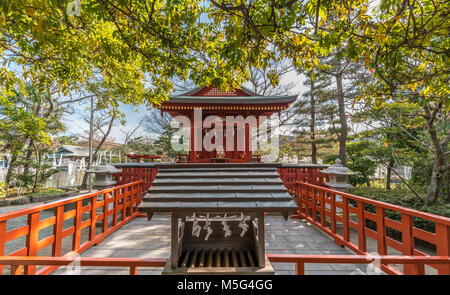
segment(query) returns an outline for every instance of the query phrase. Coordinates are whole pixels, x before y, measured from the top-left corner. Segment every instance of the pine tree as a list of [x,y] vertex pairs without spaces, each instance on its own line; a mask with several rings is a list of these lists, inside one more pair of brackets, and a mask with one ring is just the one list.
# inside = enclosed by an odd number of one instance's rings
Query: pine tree
[[309,91],[305,92],[295,106],[295,110],[298,116],[296,123],[297,129],[294,131],[297,136],[296,143],[300,145],[309,145],[310,154],[312,163],[317,163],[317,159],[322,156],[323,151],[332,147],[333,143],[337,141],[336,124],[339,122],[336,115],[337,111],[337,107],[334,102],[334,97],[333,93],[330,89],[331,81],[330,76],[317,71],[312,70],[307,73],[307,78],[303,85],[308,87]]

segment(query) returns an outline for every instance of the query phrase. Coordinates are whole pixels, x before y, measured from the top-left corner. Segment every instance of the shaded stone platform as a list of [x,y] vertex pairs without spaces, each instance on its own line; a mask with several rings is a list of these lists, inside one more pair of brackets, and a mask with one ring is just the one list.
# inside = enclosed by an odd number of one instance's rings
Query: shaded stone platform
[[[146,218],[137,218],[127,224],[105,239],[102,243],[87,250],[80,256],[87,257],[114,257],[147,258],[168,258],[170,254],[170,215],[155,215],[149,223]],[[270,254],[283,254],[352,255],[352,252],[344,248],[337,246],[331,238],[313,226],[301,220],[290,219],[286,221],[280,216],[269,215],[265,217],[266,237],[266,252]],[[336,275],[365,274],[366,265],[344,264],[305,264],[305,275]],[[129,275],[129,269],[122,267],[82,267],[81,274],[89,275]],[[285,263],[272,263],[277,275],[284,275],[295,274],[295,264]],[[162,268],[142,268],[137,269],[139,275],[161,275]],[[61,267],[52,274],[67,274],[66,267]]]

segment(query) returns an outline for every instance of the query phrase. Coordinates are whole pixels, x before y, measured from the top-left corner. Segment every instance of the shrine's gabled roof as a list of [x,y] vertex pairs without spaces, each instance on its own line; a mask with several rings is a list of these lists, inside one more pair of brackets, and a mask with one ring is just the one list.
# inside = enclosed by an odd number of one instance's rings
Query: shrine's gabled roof
[[245,96],[262,96],[247,88],[242,86],[233,90],[228,91],[224,92],[217,88],[210,86],[201,86],[179,95],[180,96],[211,96],[209,95],[204,95],[208,93],[204,91],[204,90],[212,92],[218,92],[222,94],[221,96],[239,96],[239,92]]
[[297,99],[297,95],[269,96],[263,96],[256,93],[245,87],[241,87],[226,91],[221,90],[212,86],[200,87],[197,88],[177,96],[169,96],[169,100],[168,103],[187,104],[199,103],[202,104],[259,104],[288,104],[293,102]]
[[196,96],[175,96],[169,97],[169,103],[197,103],[220,104],[267,104],[288,103],[292,103],[297,99],[297,95],[290,96],[231,96],[227,97],[223,96],[210,97]]

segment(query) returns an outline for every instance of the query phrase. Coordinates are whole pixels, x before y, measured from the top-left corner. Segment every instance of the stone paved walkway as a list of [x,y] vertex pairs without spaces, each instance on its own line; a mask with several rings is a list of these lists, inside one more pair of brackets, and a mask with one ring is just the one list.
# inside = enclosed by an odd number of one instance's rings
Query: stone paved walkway
[[[146,218],[136,218],[109,236],[100,244],[89,249],[82,254],[83,257],[120,257],[149,258],[165,258],[170,256],[170,217],[166,215],[155,215],[149,223]],[[303,220],[291,220],[286,221],[280,216],[266,216],[265,222],[266,236],[266,253],[305,254],[324,254],[349,255],[354,254],[347,249],[337,246],[331,238]],[[305,275],[336,275],[365,274],[366,265],[322,264],[305,264]],[[129,274],[129,269],[121,267],[83,267],[81,274],[95,274],[108,275]],[[272,263],[277,275],[295,274],[295,265],[288,263]],[[138,273],[142,275],[161,273],[162,268],[139,268]],[[53,274],[67,274],[65,267],[62,267]]]

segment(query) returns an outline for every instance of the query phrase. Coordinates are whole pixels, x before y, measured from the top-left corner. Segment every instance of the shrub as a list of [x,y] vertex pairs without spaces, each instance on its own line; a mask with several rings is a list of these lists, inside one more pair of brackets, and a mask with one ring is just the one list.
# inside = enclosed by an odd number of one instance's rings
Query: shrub
[[8,189],[8,185],[4,182],[0,182],[0,199],[2,199],[6,198],[7,193]]
[[[447,217],[450,217],[450,204],[443,199],[439,199],[432,205],[425,205],[424,202],[410,191],[402,188],[397,188],[389,190],[372,187],[371,188],[365,187],[356,187],[348,190],[349,193],[360,196],[396,205],[421,211]],[[433,222],[419,218],[414,218],[414,226],[421,229],[431,232],[435,232],[435,227]],[[386,217],[401,222],[401,213],[389,210],[386,213]],[[367,211],[375,213],[375,206],[369,205],[366,208]]]

